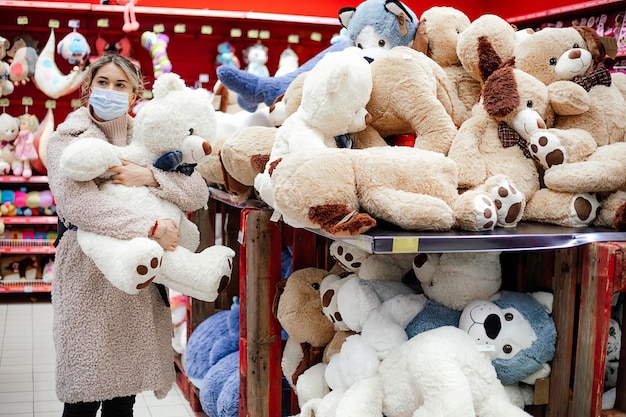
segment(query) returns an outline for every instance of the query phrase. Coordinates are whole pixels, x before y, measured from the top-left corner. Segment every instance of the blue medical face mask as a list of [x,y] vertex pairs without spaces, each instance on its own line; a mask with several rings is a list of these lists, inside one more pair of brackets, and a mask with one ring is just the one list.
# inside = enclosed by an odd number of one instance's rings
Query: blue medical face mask
[[107,121],[113,120],[120,117],[129,111],[129,94],[126,92],[117,91],[109,89],[93,88],[92,89],[88,102],[97,116],[101,119]]

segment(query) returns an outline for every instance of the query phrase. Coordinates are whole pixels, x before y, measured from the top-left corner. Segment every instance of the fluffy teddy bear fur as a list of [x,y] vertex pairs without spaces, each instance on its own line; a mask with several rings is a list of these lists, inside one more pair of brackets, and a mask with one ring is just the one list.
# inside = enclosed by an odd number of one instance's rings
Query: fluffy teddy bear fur
[[[177,291],[205,301],[213,301],[230,280],[234,251],[228,247],[219,245],[209,247],[198,253],[194,253],[199,243],[199,231],[180,208],[150,192],[149,187],[126,187],[106,181],[100,185],[100,190],[132,206],[152,208],[162,218],[171,218],[177,223],[180,234],[180,245],[173,251],[166,251],[154,240],[147,237],[140,237],[129,240],[121,240],[83,230],[77,231],[77,239],[85,254],[91,258],[114,286],[130,294],[135,294],[153,280]],[[67,146],[61,156],[60,163],[62,171],[67,177],[80,181],[89,180],[105,175],[108,167],[121,165],[121,159],[145,166],[151,166],[157,158],[172,151],[182,151],[191,143],[194,147],[198,159],[211,151],[209,140],[215,140],[215,121],[212,104],[205,93],[188,88],[177,74],[169,73],[159,78],[154,85],[154,99],[145,105],[135,119],[132,143],[125,147],[118,147],[101,140],[80,139]]]
[[372,116],[371,127],[356,135],[358,142],[376,143],[379,139],[398,134],[416,134],[415,147],[447,154],[449,148],[458,126],[463,120],[465,108],[458,98],[444,70],[435,62],[422,53],[408,47],[396,47],[379,57],[370,64],[373,81],[373,90],[366,109]]
[[464,122],[469,116],[472,108],[479,101],[481,85],[479,81],[468,74],[462,65],[457,54],[457,45],[460,34],[470,26],[470,20],[466,15],[456,8],[445,6],[436,6],[428,9],[422,13],[413,48],[424,53],[440,65],[447,75],[452,85],[455,95],[465,105],[466,113],[461,118]]

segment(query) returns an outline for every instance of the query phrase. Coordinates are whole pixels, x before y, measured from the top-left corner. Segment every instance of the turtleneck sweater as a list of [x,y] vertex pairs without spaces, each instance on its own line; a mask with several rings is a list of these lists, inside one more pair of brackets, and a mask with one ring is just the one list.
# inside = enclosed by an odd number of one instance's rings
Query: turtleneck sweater
[[130,142],[132,137],[131,136],[132,129],[128,128],[132,126],[132,118],[127,114],[113,120],[107,121],[98,121],[91,115],[93,121],[103,132],[111,144],[122,147],[127,146]]

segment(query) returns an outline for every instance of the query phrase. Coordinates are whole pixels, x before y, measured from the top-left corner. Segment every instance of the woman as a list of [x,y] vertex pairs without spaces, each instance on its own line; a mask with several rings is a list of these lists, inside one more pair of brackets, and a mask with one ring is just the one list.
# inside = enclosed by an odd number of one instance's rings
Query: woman
[[[122,239],[146,236],[153,238],[166,250],[174,250],[178,242],[178,231],[172,219],[160,219],[139,207],[127,207],[99,192],[97,187],[102,180],[76,182],[60,175],[59,160],[64,147],[78,139],[105,140],[117,146],[125,146],[131,141],[133,120],[127,112],[143,91],[142,76],[130,61],[119,55],[105,55],[89,66],[82,88],[84,106],[71,113],[50,139],[47,150],[49,183],[56,200],[59,218],[67,229],[59,241],[56,256],[56,273],[52,293],[54,316],[54,336],[57,359],[56,380],[58,398],[65,403],[63,417],[94,416],[101,405],[103,417],[131,417],[136,394],[151,389],[158,398],[163,398],[172,387],[175,377],[171,341],[173,327],[166,295],[154,284],[132,296],[115,288],[80,249],[76,239],[76,230],[81,229]],[[165,172],[152,167],[143,167],[124,161],[122,166],[110,168],[112,182],[130,186],[149,186],[155,194],[178,205],[183,210],[196,210],[204,206],[208,198],[208,190],[202,177],[197,172],[189,176],[174,172]]]

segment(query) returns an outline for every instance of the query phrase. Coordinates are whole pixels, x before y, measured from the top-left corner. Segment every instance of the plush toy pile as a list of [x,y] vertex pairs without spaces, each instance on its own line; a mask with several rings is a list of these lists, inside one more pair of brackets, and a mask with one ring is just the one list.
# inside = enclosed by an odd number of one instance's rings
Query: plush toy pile
[[[275,209],[275,216],[296,227],[318,228],[333,236],[357,235],[366,232],[382,221],[409,230],[491,230],[497,227],[515,227],[521,220],[572,227],[595,225],[624,229],[626,208],[626,126],[621,116],[626,110],[626,76],[609,73],[600,65],[607,53],[597,32],[584,27],[550,28],[533,33],[515,28],[497,15],[485,14],[471,21],[462,12],[450,7],[432,7],[419,17],[406,4],[395,0],[365,0],[356,7],[343,8],[338,15],[343,27],[339,41],[286,75],[261,77],[228,65],[218,68],[219,82],[235,93],[242,109],[252,112],[262,103],[270,106],[268,118],[276,127],[245,122],[221,137],[216,152],[200,170],[210,184],[224,188],[239,200],[258,198]],[[365,93],[366,128],[345,122],[356,113]],[[353,45],[370,64],[366,67],[355,63],[348,53]],[[371,78],[371,89],[353,87],[359,78]],[[340,77],[342,64],[351,69]],[[412,149],[393,146],[407,143]],[[316,138],[309,133],[324,132]]]
[[[297,395],[302,417],[379,416],[397,417],[414,415],[469,416],[528,416],[523,407],[532,403],[532,386],[536,380],[550,375],[550,363],[555,352],[556,330],[551,316],[552,295],[544,292],[530,294],[502,291],[499,253],[421,254],[406,256],[368,254],[353,246],[336,242],[331,245],[330,253],[342,267],[332,272],[314,268],[297,270],[279,285],[275,313],[288,336],[283,352],[282,371]],[[422,291],[409,284],[409,271],[420,281]]]

